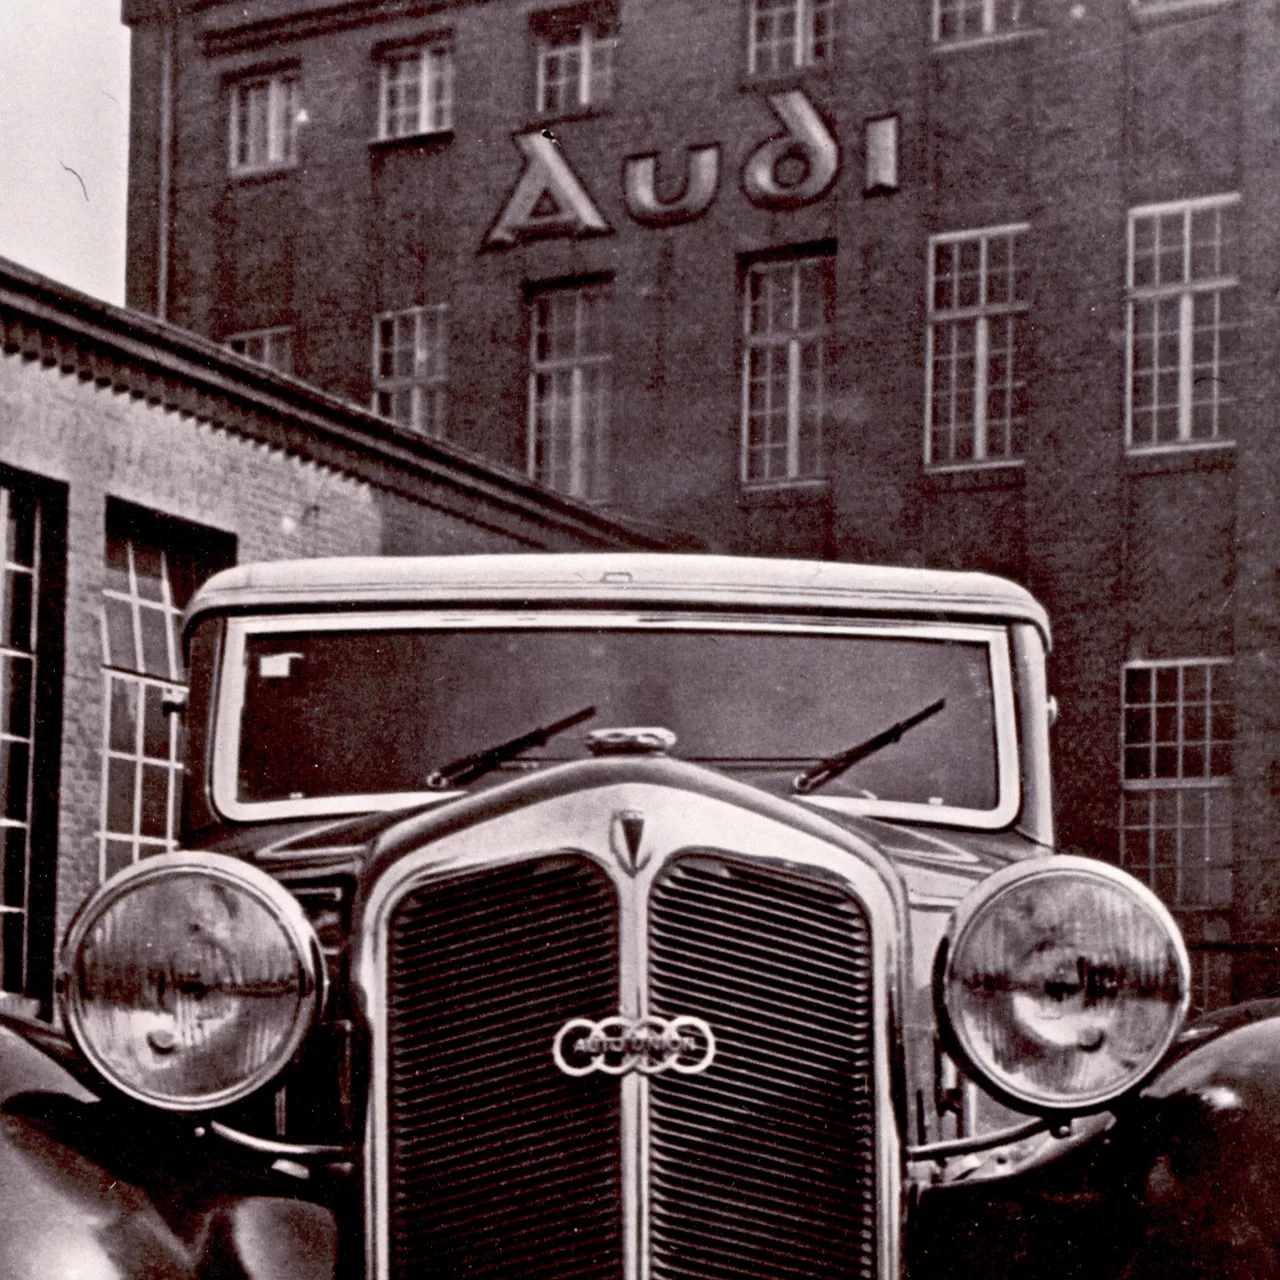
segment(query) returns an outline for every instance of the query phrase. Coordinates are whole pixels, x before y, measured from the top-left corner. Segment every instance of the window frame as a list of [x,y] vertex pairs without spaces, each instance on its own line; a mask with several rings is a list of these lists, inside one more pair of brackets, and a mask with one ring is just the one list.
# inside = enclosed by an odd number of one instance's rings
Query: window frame
[[[976,44],[999,42],[1026,33],[1029,28],[1023,24],[1023,8],[1028,0],[931,0],[931,16],[930,27],[931,43],[937,48],[948,48]],[[956,35],[943,34],[943,20],[948,11],[956,11],[963,15],[974,10],[980,10],[980,30],[976,32],[964,31]],[[1002,4],[1012,5],[1014,12],[1013,20],[1001,22],[999,9]]]
[[[456,65],[452,36],[438,35],[415,45],[398,47],[384,51],[379,57],[379,79],[376,142],[391,142],[453,133],[456,98]],[[393,70],[410,62],[417,62],[417,118],[413,127],[392,131],[390,97]],[[441,80],[444,87],[435,93]]]
[[[1120,865],[1156,890],[1157,870],[1170,866],[1174,879],[1176,900],[1165,904],[1174,912],[1223,912],[1231,910],[1230,889],[1224,902],[1180,900],[1184,882],[1191,869],[1183,860],[1184,834],[1196,831],[1195,825],[1183,822],[1183,797],[1204,797],[1205,817],[1201,830],[1208,849],[1212,796],[1208,793],[1224,793],[1228,814],[1227,831],[1233,831],[1234,761],[1226,772],[1213,770],[1212,750],[1215,744],[1234,750],[1235,734],[1229,739],[1213,737],[1214,695],[1212,669],[1234,670],[1234,658],[1227,656],[1182,658],[1132,659],[1122,664],[1120,678],[1119,767],[1121,790],[1120,835]],[[1178,690],[1174,703],[1161,702],[1154,684],[1150,700],[1143,702],[1129,702],[1128,679],[1131,672],[1146,670],[1155,683],[1158,671],[1172,669],[1178,671]],[[1177,808],[1174,827],[1176,846],[1173,863],[1158,863],[1153,841],[1160,830],[1155,810],[1160,794],[1169,797]],[[1147,777],[1129,777],[1128,753],[1136,748],[1128,733],[1130,712],[1145,712],[1152,718],[1148,735],[1135,745],[1151,748],[1151,763]],[[1188,702],[1184,694],[1186,669],[1199,668],[1205,680],[1203,702]],[[1156,718],[1160,706],[1174,706],[1177,730],[1171,743],[1160,736]],[[1184,732],[1188,707],[1204,705],[1205,735],[1188,738]],[[1177,772],[1172,775],[1159,776],[1154,755],[1162,745],[1177,751]],[[1205,771],[1200,774],[1183,774],[1184,751],[1187,746],[1204,751]],[[1234,879],[1235,857],[1230,841],[1227,863],[1211,864],[1206,853],[1202,869],[1224,872],[1229,886]],[[1147,818],[1141,827],[1129,820],[1133,796],[1146,797]],[[1143,832],[1146,844],[1139,858],[1129,854],[1130,833]],[[1233,681],[1230,708],[1233,722],[1235,710]]]
[[[1213,400],[1213,435],[1196,437],[1193,433],[1195,414],[1195,298],[1212,294],[1220,300],[1223,294],[1240,288],[1240,272],[1198,279],[1188,274],[1193,268],[1192,230],[1194,214],[1208,210],[1240,210],[1242,203],[1239,191],[1135,206],[1128,210],[1126,228],[1125,321],[1125,452],[1132,455],[1171,453],[1191,449],[1234,448],[1234,435],[1220,432],[1221,409],[1236,403],[1235,398]],[[1158,304],[1176,299],[1178,304],[1178,352],[1177,439],[1135,442],[1135,382],[1138,375],[1135,357],[1136,320],[1141,304]],[[1141,219],[1155,219],[1158,229],[1161,219],[1177,212],[1182,216],[1183,279],[1172,285],[1137,286],[1135,282],[1137,225]],[[1215,387],[1221,381],[1218,375],[1222,323],[1214,322],[1214,377],[1210,380]],[[1158,379],[1161,365],[1155,364],[1153,378]],[[1159,411],[1159,402],[1150,408]]]
[[[377,313],[373,318],[372,341],[372,412],[429,439],[443,439],[447,432],[448,407],[449,333],[447,303],[433,303]],[[413,368],[409,374],[382,374],[381,369],[385,351],[382,330],[384,324],[396,325],[410,319],[413,323]],[[408,393],[410,409],[408,418],[398,417],[382,406],[383,397],[391,398]],[[397,345],[393,337],[392,352],[405,349]]]
[[[739,475],[743,489],[764,490],[826,483],[828,476],[826,421],[832,384],[836,254],[832,247],[780,257],[759,258],[745,263],[742,278],[740,452]],[[752,413],[753,353],[784,348],[786,352],[787,430],[785,475],[752,474],[753,454],[760,451],[752,442]],[[817,265],[821,284],[822,325],[752,333],[752,276],[786,270],[792,272],[792,317],[803,305],[798,289],[803,266]],[[803,354],[806,343],[819,342],[821,376],[816,407],[803,403]],[[803,468],[803,430],[807,414],[817,419],[817,437],[812,451],[816,460],[811,471]]]
[[[759,26],[762,15],[761,0],[747,0],[746,63],[747,75],[754,78],[768,78],[828,67],[833,64],[838,0],[788,0],[794,27],[791,38],[790,57],[781,65],[761,66],[761,50],[777,51],[786,46],[782,38],[761,39]],[[826,22],[825,40],[818,41],[819,22]],[[776,61],[771,52],[770,63]],[[776,11],[785,14],[786,9]]]
[[[575,40],[558,40],[546,32],[535,36],[534,58],[535,62],[534,111],[539,117],[558,117],[597,110],[611,103],[616,85],[619,38],[616,32],[606,34],[599,31],[596,20],[587,18],[577,25]],[[553,104],[548,101],[548,91],[552,84],[560,85],[561,79],[549,76],[548,65],[551,61],[577,56],[576,84],[570,100]],[[602,53],[607,50],[607,57],[602,58]]]
[[[1019,378],[1018,355],[1028,364],[1029,320],[1016,328],[1011,354],[1012,375],[1006,386],[1010,406],[1007,421],[1010,434],[1009,453],[993,455],[990,451],[991,421],[989,415],[991,320],[1008,316],[1030,317],[1030,299],[1011,296],[1006,302],[988,303],[989,245],[997,237],[1009,237],[1010,253],[1009,277],[1014,284],[1018,280],[1017,238],[1031,232],[1030,222],[1016,222],[933,235],[929,238],[926,274],[925,396],[923,468],[931,473],[1025,466],[1025,455],[1016,451],[1013,431],[1019,415],[1012,412],[1012,401],[1018,391],[1029,386],[1025,373]],[[972,321],[974,326],[972,416],[967,424],[973,431],[973,457],[955,459],[955,441],[960,424],[953,411],[946,428],[950,445],[948,458],[940,461],[933,457],[936,424],[934,420],[935,360],[938,328]],[[937,249],[944,245],[957,245],[977,239],[979,246],[979,302],[972,306],[955,306],[941,310],[935,307]],[[1023,331],[1019,343],[1018,328]]]
[[[224,348],[268,369],[290,375],[294,373],[293,326],[286,325],[247,330],[227,335],[222,342]],[[251,353],[247,348],[259,342],[263,345],[261,358]]]
[[[612,339],[612,279],[597,279],[564,284],[551,283],[530,289],[527,296],[529,335],[529,364],[527,386],[526,468],[528,476],[552,489],[583,501],[600,501],[606,496],[612,399],[613,344]],[[539,396],[540,378],[554,379],[567,372],[569,376],[569,415],[567,487],[556,483],[557,473],[563,468],[556,454],[557,437],[540,433],[543,405],[549,403],[553,413],[558,400],[554,392],[549,402]],[[574,351],[569,355],[538,357],[539,338],[543,331],[538,314],[539,305],[572,296],[574,300]],[[590,332],[591,323],[584,318],[584,302],[595,299],[603,312],[604,339],[597,350],[580,351],[584,333]],[[599,386],[588,387],[590,371],[599,372]],[[550,461],[539,464],[544,454]]]
[[[280,70],[247,74],[227,81],[229,96],[229,172],[234,176],[245,176],[294,169],[298,162],[298,148],[301,76],[296,66]],[[249,110],[244,94],[265,86],[267,90],[266,126],[266,154],[256,158],[252,153],[253,140],[245,116]],[[242,143],[248,136],[249,145],[242,160]]]

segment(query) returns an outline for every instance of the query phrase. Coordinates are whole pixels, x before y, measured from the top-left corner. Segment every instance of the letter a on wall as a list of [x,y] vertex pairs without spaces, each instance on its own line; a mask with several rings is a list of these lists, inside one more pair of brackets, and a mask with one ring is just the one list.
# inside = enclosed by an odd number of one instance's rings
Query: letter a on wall
[[608,233],[612,230],[578,177],[573,171],[558,143],[541,131],[515,135],[513,140],[526,161],[520,179],[483,243],[486,248],[508,247],[525,238]]
[[743,171],[743,184],[748,198],[759,206],[771,209],[791,209],[816,200],[828,190],[837,175],[840,161],[839,145],[817,111],[802,91],[797,89],[769,95],[769,105],[786,129],[786,133],[763,144],[750,154]]

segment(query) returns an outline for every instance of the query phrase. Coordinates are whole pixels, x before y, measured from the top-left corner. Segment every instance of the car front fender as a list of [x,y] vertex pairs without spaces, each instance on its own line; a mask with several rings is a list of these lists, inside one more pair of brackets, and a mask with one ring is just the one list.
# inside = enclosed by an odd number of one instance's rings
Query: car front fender
[[331,1280],[335,1268],[336,1232],[333,1214],[324,1206],[273,1193],[267,1176],[238,1178],[212,1166],[208,1150],[195,1142],[173,1142],[174,1128],[150,1131],[140,1113],[118,1110],[110,1101],[100,1100],[40,1050],[7,1027],[0,1027],[0,1275],[6,1280],[248,1280]]
[[1268,1017],[1213,1034],[1166,1066],[1143,1092],[1138,1111],[1138,1133],[1145,1171],[1146,1240],[1125,1275],[1131,1280],[1280,1280],[1280,1018]]

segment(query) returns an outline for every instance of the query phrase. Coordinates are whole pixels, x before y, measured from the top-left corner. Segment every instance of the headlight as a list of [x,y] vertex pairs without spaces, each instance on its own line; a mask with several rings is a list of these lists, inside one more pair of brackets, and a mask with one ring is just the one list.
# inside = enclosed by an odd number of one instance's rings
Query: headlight
[[959,908],[951,928],[941,994],[947,1020],[969,1064],[996,1089],[1033,1109],[1080,1110],[1103,1105],[1141,1081],[1163,1056],[1181,1025],[1189,997],[1189,966],[1185,948],[1172,917],[1149,890],[1124,872],[1086,858],[1061,856],[1007,868],[983,884]]
[[268,1082],[293,1056],[320,1008],[324,971],[314,933],[295,899],[265,873],[223,855],[174,853],[148,858],[116,876],[91,898],[73,923],[63,955],[61,978],[67,1028],[84,1056],[110,1083],[134,1098],[174,1111],[208,1110],[240,1100]]

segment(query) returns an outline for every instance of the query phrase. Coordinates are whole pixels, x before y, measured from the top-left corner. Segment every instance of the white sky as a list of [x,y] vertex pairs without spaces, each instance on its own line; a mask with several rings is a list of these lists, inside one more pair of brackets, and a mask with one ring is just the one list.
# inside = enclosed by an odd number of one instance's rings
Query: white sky
[[129,33],[120,21],[120,0],[0,0],[0,255],[95,296],[117,303],[123,301],[125,207],[128,139]]

